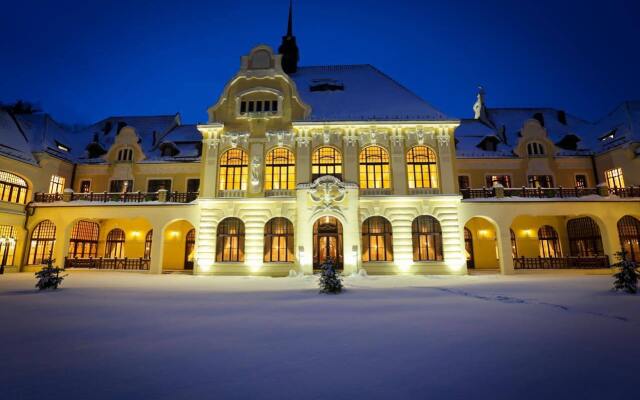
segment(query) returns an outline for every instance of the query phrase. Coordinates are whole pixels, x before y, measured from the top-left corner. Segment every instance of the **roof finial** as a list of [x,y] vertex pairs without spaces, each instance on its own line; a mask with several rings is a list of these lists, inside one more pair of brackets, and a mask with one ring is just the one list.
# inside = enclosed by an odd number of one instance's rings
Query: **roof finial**
[[282,41],[278,51],[282,56],[282,67],[284,72],[288,74],[296,72],[299,59],[299,51],[296,43],[296,39],[293,35],[293,23],[292,0],[290,0],[288,19],[288,26],[286,36],[282,36]]
[[473,106],[474,116],[475,119],[486,119],[486,109],[484,97],[485,93],[483,86],[478,86],[477,99]]

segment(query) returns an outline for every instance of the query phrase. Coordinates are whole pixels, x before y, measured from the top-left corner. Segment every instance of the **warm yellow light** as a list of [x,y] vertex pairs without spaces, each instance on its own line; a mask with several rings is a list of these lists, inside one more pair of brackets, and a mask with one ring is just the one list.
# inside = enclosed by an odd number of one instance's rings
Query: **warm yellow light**
[[179,231],[174,231],[176,230],[172,231],[171,230],[170,235],[173,239],[174,237],[174,239],[179,237]]
[[131,237],[133,238],[137,238],[141,235],[139,231],[132,231],[131,233]]
[[522,236],[526,238],[532,238],[533,236],[533,231],[530,229],[525,229],[521,231]]
[[490,237],[490,233],[489,230],[483,229],[482,229],[478,231],[478,237],[481,238],[488,238]]

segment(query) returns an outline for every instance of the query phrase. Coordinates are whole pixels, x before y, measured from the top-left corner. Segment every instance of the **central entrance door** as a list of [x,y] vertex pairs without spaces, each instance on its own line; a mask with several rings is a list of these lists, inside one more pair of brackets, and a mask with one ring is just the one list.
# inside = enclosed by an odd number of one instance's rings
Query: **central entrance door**
[[336,264],[336,269],[343,269],[343,236],[342,224],[335,217],[325,216],[317,220],[313,227],[313,268],[318,269],[327,260],[332,259]]

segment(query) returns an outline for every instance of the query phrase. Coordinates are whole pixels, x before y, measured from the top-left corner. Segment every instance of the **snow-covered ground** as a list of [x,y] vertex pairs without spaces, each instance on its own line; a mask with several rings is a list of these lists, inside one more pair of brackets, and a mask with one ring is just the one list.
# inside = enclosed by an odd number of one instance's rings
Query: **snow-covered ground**
[[200,277],[175,275],[150,276],[132,273],[73,272],[58,292],[35,292],[33,274],[8,274],[0,276],[0,399],[440,399],[596,399],[635,398],[639,396],[640,346],[640,297],[610,292],[612,279],[607,276],[567,276],[367,277],[346,278],[347,291],[339,296],[318,295],[314,277],[286,278]]

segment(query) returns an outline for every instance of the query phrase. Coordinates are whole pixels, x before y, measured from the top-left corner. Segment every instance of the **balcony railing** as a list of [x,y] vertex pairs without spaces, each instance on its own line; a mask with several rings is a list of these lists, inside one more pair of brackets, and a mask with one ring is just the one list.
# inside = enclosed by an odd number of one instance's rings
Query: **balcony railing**
[[150,259],[142,258],[72,258],[66,257],[65,260],[64,266],[71,269],[76,268],[107,270],[138,270],[145,271],[150,269]]
[[105,203],[111,202],[126,203],[160,202],[189,203],[197,199],[199,192],[169,192],[160,190],[159,192],[92,192],[84,193],[70,192],[62,194],[34,193],[34,202],[49,203],[60,201],[70,202],[79,201]]
[[265,191],[265,196],[268,197],[294,197],[296,193],[296,191],[294,190],[282,189],[278,189],[274,190],[269,190]]
[[441,189],[437,188],[409,188],[408,190],[410,195],[424,195],[439,194]]
[[225,198],[240,198],[245,197],[246,190],[219,190],[218,193],[218,197]]
[[382,188],[363,188],[361,189],[360,190],[360,195],[365,196],[372,196],[391,195],[392,193],[392,189]]
[[528,198],[578,198],[586,196],[600,195],[601,196],[615,195],[624,198],[640,197],[640,187],[616,188],[602,190],[602,188],[565,188],[561,187],[551,188],[530,188],[526,187],[518,188],[504,188],[496,187],[488,188],[484,187],[482,188],[475,188],[459,189],[463,199],[496,198],[504,197],[505,198],[513,197]]
[[610,268],[609,257],[605,255],[602,256],[580,257],[556,257],[552,258],[532,257],[519,257],[513,259],[514,268],[518,270],[537,269],[593,269]]

